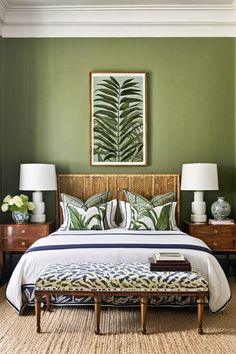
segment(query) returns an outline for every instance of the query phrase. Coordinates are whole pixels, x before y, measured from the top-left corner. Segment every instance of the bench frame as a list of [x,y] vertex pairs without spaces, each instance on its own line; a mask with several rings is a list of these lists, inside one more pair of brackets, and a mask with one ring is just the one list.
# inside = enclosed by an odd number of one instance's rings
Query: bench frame
[[59,290],[61,291],[53,290],[35,290],[35,310],[37,326],[37,332],[40,333],[41,331],[41,327],[40,323],[41,319],[41,307],[42,297],[45,296],[46,298],[46,307],[48,311],[50,311],[51,301],[51,295],[62,295],[77,296],[81,297],[86,296],[94,297],[95,323],[95,333],[100,335],[100,319],[102,298],[105,296],[136,296],[140,297],[141,313],[141,332],[146,335],[146,325],[147,311],[148,297],[181,296],[187,296],[192,298],[196,298],[198,306],[198,333],[203,335],[203,328],[202,328],[204,308],[205,298],[209,292],[205,291],[155,291],[157,292],[151,291],[104,291],[94,290],[89,291]]

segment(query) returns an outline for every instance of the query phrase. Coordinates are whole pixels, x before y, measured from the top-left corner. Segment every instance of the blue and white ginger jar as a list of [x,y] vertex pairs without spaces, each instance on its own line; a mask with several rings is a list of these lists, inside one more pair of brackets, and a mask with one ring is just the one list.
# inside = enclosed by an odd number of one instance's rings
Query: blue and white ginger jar
[[27,223],[27,222],[29,218],[29,214],[28,212],[12,211],[12,219],[15,224],[22,224]]
[[229,203],[226,201],[225,201],[224,197],[218,197],[218,200],[213,203],[211,207],[211,212],[214,218],[218,220],[222,220],[227,219],[231,212],[231,207]]

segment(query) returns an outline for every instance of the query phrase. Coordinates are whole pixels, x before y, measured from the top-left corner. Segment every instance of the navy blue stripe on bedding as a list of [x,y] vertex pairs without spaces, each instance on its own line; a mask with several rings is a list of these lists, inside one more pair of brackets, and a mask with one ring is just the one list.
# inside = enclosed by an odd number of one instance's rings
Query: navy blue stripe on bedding
[[104,248],[127,248],[160,249],[187,249],[206,252],[212,254],[211,250],[205,247],[201,246],[185,244],[142,244],[134,243],[136,244],[126,243],[113,244],[105,243],[101,243],[97,244],[76,244],[54,245],[49,245],[32,247],[28,249],[25,253],[27,253],[39,251],[58,250],[73,249],[86,249],[93,248],[97,249]]

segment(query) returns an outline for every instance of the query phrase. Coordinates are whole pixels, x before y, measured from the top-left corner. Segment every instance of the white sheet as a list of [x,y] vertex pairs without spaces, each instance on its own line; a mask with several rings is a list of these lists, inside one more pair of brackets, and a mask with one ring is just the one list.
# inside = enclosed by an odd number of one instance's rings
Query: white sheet
[[[111,262],[116,263],[127,262],[147,262],[148,258],[154,253],[160,250],[164,250],[169,251],[168,246],[175,244],[175,251],[180,252],[190,261],[193,270],[198,270],[205,278],[209,284],[209,307],[212,312],[216,312],[222,310],[230,299],[231,294],[228,282],[222,269],[215,257],[203,249],[209,249],[204,242],[199,239],[187,235],[179,231],[140,231],[126,230],[118,228],[104,231],[59,231],[37,241],[29,248],[29,252],[24,254],[17,265],[12,275],[7,288],[6,296],[8,301],[19,312],[23,304],[21,287],[26,284],[34,284],[37,278],[46,268],[50,264],[62,263],[60,264],[92,262]],[[185,249],[185,247],[200,247],[201,250]],[[45,249],[45,247],[54,248],[54,246],[62,249]]]

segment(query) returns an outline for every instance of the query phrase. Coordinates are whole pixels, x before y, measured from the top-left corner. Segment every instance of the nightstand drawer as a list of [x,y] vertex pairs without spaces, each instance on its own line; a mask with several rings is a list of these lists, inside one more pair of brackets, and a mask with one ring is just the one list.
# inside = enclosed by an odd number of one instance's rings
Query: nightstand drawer
[[236,252],[236,224],[224,225],[197,224],[186,222],[184,224],[184,230],[189,234],[204,241],[213,251],[218,251]]
[[202,225],[201,227],[197,226],[192,226],[191,229],[191,235],[201,238],[203,237],[209,238],[207,237],[212,236],[216,237],[218,236],[223,237],[227,237],[231,238],[234,237],[235,233],[235,228],[233,228],[230,226],[216,226]]
[[30,225],[25,224],[25,225],[15,225],[10,225],[2,227],[2,237],[5,238],[9,238],[14,237],[12,238],[19,237],[34,237],[39,238],[45,236],[46,232],[46,229],[44,224],[40,225],[39,224],[35,225],[30,224]]
[[236,239],[231,238],[227,237],[219,237],[221,236],[216,237],[212,237],[206,236],[208,237],[199,237],[213,250],[218,250],[231,249],[235,249],[236,251]]
[[6,251],[24,251],[32,245],[38,238],[30,237],[26,238],[12,238],[4,239],[2,240],[3,248]]
[[225,224],[218,225],[206,224],[197,224],[189,222],[183,222],[183,230],[188,234],[197,238],[201,239],[212,251],[215,255],[219,254],[226,255],[226,265],[225,272],[228,277],[230,274],[229,270],[230,268],[230,255],[236,255],[236,223],[227,225]]
[[3,258],[4,252],[23,252],[27,250],[34,242],[43,237],[45,237],[51,233],[56,229],[55,222],[49,221],[41,224],[37,223],[19,224],[0,224],[0,278],[2,277],[3,271]]

